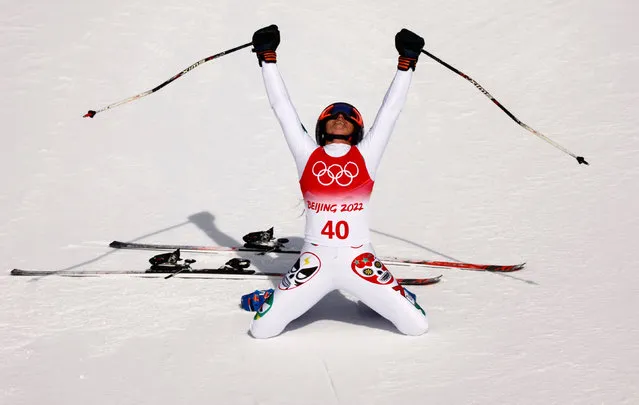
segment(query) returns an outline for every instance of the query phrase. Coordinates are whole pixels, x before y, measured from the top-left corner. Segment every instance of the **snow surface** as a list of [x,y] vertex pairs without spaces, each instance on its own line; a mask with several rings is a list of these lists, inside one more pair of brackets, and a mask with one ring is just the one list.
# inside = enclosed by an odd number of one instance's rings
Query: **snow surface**
[[[304,2],[164,1],[52,2],[26,0],[2,3],[0,47],[0,120],[4,123],[0,191],[0,256],[6,272],[0,278],[0,404],[392,404],[639,404],[638,239],[639,153],[638,110],[639,35],[636,26],[639,3],[626,0],[513,0]],[[10,269],[120,269],[145,267],[149,252],[113,251],[105,246],[114,239],[167,243],[235,245],[247,232],[275,225],[277,234],[299,244],[304,224],[294,164],[267,100],[256,58],[247,48],[203,65],[155,94],[85,120],[81,114],[154,87],[197,60],[247,42],[256,29],[272,23],[280,25],[279,65],[303,122],[311,129],[320,110],[329,103],[340,99],[357,105],[370,124],[396,68],[393,34],[405,26],[426,38],[426,49],[476,79],[520,119],[591,162],[587,168],[519,127],[465,80],[424,56],[420,59],[407,102],[380,169],[372,201],[374,242],[380,255],[495,263],[529,263],[521,273],[499,274],[445,270],[439,285],[412,288],[430,315],[431,332],[418,338],[401,336],[387,321],[337,291],[331,294],[277,338],[258,342],[246,333],[252,315],[238,308],[240,294],[271,286],[275,280],[164,280],[130,276],[17,278],[9,276]],[[254,262],[258,268],[287,270],[293,258],[271,256]],[[438,269],[394,267],[397,276],[438,274]],[[202,265],[219,266],[226,257],[190,254]]]

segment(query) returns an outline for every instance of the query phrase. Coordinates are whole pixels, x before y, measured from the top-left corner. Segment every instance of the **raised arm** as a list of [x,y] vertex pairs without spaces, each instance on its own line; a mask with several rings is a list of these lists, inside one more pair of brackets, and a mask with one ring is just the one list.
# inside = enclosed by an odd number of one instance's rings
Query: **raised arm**
[[403,28],[395,37],[395,45],[399,54],[398,69],[384,98],[382,104],[370,129],[358,146],[366,161],[369,174],[374,178],[383,154],[400,113],[405,103],[415,67],[424,42],[423,38]]
[[257,30],[253,36],[253,45],[261,68],[267,94],[270,103],[281,126],[288,145],[294,157],[298,171],[298,175],[301,176],[308,157],[317,146],[315,142],[304,129],[289,95],[276,63],[276,49],[280,41],[280,35],[277,26],[273,25]]

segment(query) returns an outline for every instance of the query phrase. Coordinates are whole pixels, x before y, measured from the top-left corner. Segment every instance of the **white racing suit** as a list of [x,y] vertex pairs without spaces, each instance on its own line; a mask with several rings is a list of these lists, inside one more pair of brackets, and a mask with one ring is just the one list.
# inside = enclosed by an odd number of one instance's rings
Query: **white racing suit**
[[332,144],[320,148],[305,130],[290,99],[276,63],[264,63],[261,69],[270,103],[279,121],[297,166],[306,214],[305,244],[299,257],[292,269],[283,277],[275,292],[258,311],[250,327],[251,334],[257,338],[267,338],[280,334],[289,323],[303,314],[327,294],[336,289],[349,293],[390,321],[404,334],[419,335],[427,332],[428,324],[425,312],[376,257],[370,239],[368,220],[369,200],[373,188],[376,171],[396,121],[405,102],[413,71],[397,71],[373,124],[359,145]]

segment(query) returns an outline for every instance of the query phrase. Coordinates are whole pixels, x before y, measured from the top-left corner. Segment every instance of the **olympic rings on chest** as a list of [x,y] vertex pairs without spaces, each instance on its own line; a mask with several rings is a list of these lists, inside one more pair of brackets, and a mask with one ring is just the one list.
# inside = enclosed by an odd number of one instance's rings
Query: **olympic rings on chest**
[[324,161],[317,161],[312,168],[312,172],[316,177],[319,183],[324,186],[329,186],[334,183],[342,187],[346,187],[352,184],[354,179],[359,175],[359,168],[357,164],[351,161],[347,162],[343,167],[339,164],[331,164],[329,167]]

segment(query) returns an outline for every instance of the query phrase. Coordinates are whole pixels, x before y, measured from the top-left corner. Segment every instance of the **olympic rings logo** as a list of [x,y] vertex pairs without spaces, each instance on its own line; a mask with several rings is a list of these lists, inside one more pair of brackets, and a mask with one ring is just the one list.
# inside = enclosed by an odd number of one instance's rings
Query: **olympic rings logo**
[[338,164],[333,164],[329,166],[323,161],[317,161],[312,168],[312,173],[316,176],[319,183],[324,186],[329,186],[334,183],[340,186],[345,187],[351,185],[355,177],[357,177],[359,173],[359,169],[358,165],[351,161],[351,162],[346,163],[344,167]]

